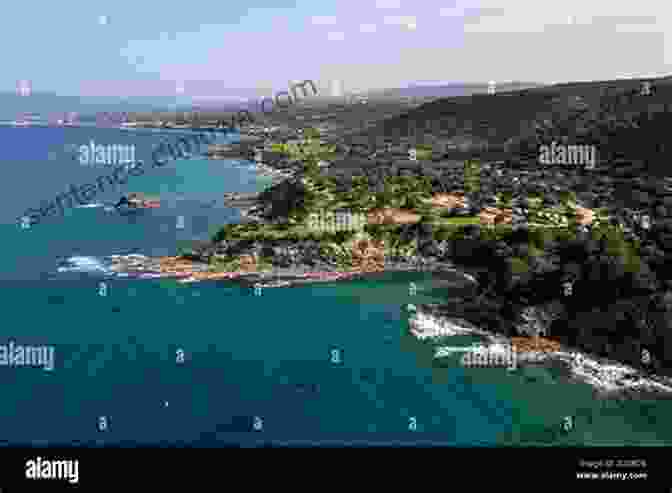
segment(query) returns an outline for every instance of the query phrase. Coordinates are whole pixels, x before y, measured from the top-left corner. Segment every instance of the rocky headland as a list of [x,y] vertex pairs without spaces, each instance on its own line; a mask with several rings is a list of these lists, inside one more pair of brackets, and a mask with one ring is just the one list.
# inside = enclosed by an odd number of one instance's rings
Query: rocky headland
[[[669,149],[661,132],[672,120],[672,87],[667,78],[654,81],[652,95],[639,94],[640,81],[619,81],[551,86],[504,94],[439,99],[368,126],[355,134],[326,124],[311,130],[306,119],[274,123],[274,132],[266,132],[262,162],[270,168],[291,173],[246,204],[246,224],[226,225],[208,242],[183,251],[181,256],[215,271],[221,278],[249,270],[251,265],[260,270],[287,269],[291,272],[373,273],[393,268],[430,269],[441,265],[462,270],[478,281],[460,304],[447,300],[443,308],[480,329],[509,339],[517,348],[547,340],[546,348],[573,348],[596,360],[606,358],[648,375],[672,375],[672,180],[668,175]],[[595,145],[599,155],[594,167],[539,163],[539,148],[551,142]],[[310,226],[307,220],[311,213],[342,210],[366,214],[367,222],[361,230],[337,230],[332,225]],[[320,154],[322,145],[329,145],[328,156]],[[274,150],[272,139],[283,144]]]
[[[597,394],[603,397],[630,398],[672,398],[672,378],[657,376],[608,358],[602,358],[586,354],[579,349],[566,347],[556,341],[540,337],[517,337],[505,338],[493,332],[485,331],[463,319],[457,317],[440,305],[409,305],[407,309],[408,313],[409,332],[418,339],[430,341],[436,345],[436,358],[445,357],[457,352],[461,352],[459,348],[440,346],[455,336],[472,335],[481,337],[486,341],[485,348],[504,348],[515,352],[518,368],[524,368],[528,366],[552,366],[557,368],[557,363],[561,363],[566,372],[560,377],[566,381],[575,381],[591,385]],[[474,350],[465,347],[464,351]]]

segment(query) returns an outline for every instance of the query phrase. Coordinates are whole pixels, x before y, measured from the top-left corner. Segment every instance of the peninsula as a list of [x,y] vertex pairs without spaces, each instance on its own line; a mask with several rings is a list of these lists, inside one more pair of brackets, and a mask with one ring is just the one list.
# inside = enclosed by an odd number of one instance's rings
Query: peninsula
[[[297,106],[240,131],[263,137],[265,143],[252,149],[259,162],[283,175],[272,186],[253,197],[245,197],[245,222],[223,226],[210,242],[195,244],[162,263],[161,269],[193,280],[231,278],[278,280],[283,274],[292,278],[346,278],[388,270],[424,268],[442,272],[458,268],[478,281],[464,293],[459,310],[449,302],[431,317],[457,316],[490,333],[509,338],[543,338],[552,347],[570,347],[595,356],[609,358],[651,375],[672,375],[672,196],[672,181],[667,176],[669,150],[661,133],[672,120],[672,89],[668,77],[650,81],[653,91],[641,93],[642,80],[627,80],[556,85],[506,93],[440,99],[375,119],[374,104],[343,108]],[[598,155],[589,169],[566,162],[541,163],[539,150],[554,143],[595,146]]]

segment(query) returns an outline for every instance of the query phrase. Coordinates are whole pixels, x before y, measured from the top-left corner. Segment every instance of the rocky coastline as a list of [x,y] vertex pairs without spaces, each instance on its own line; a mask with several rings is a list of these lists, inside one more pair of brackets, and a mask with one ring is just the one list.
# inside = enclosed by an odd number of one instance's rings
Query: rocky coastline
[[672,378],[651,374],[613,360],[584,352],[576,348],[567,347],[554,341],[541,338],[526,338],[524,343],[520,343],[520,338],[508,338],[480,328],[463,319],[453,316],[440,305],[407,305],[409,333],[420,340],[428,340],[437,343],[436,357],[449,356],[456,349],[451,347],[444,348],[438,345],[455,336],[472,335],[482,337],[486,342],[485,347],[509,347],[516,352],[519,368],[530,366],[552,366],[556,369],[559,362],[564,368],[566,373],[560,377],[569,382],[577,382],[591,385],[599,397],[625,398],[668,399],[672,398]]
[[469,274],[458,269],[450,262],[434,262],[416,258],[405,261],[387,263],[384,269],[370,270],[353,269],[345,270],[333,265],[321,264],[318,271],[315,264],[297,264],[286,267],[271,266],[263,270],[259,269],[254,255],[241,255],[240,269],[228,271],[213,271],[212,265],[203,261],[176,256],[158,257],[147,257],[142,255],[133,254],[125,256],[119,255],[112,256],[111,272],[141,278],[161,278],[174,279],[181,283],[190,283],[204,281],[230,281],[245,285],[258,284],[262,287],[290,287],[309,283],[330,282],[365,278],[386,272],[432,272],[439,278],[444,275],[451,279],[462,278],[466,285],[475,285],[476,279]]

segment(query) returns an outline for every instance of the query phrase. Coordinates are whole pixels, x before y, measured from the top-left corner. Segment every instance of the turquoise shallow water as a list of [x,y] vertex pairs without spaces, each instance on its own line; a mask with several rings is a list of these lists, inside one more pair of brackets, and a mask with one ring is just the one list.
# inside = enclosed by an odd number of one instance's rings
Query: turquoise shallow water
[[[98,440],[150,442],[251,443],[257,440],[378,443],[430,441],[463,445],[513,442],[625,444],[669,444],[671,433],[664,417],[670,406],[665,403],[617,403],[594,401],[588,386],[553,383],[548,374],[509,375],[503,370],[461,369],[456,358],[438,365],[432,361],[432,346],[408,337],[404,303],[438,302],[451,292],[433,287],[431,274],[391,273],[376,279],[264,291],[261,297],[226,282],[182,285],[166,280],[140,281],[107,278],[107,296],[99,296],[100,274],[57,271],[62,260],[78,256],[94,261],[113,254],[140,253],[147,255],[173,254],[180,240],[207,237],[222,223],[239,219],[235,212],[221,207],[221,194],[226,191],[250,191],[262,185],[250,171],[223,161],[183,160],[139,178],[99,199],[104,202],[118,199],[120,192],[135,191],[161,194],[162,208],[126,218],[98,208],[77,209],[23,231],[12,222],[24,210],[63,191],[69,183],[82,184],[107,171],[86,169],[67,159],[46,160],[47,153],[69,141],[108,140],[115,143],[136,142],[140,153],[148,154],[157,137],[110,130],[0,128],[5,147],[1,239],[4,254],[0,259],[0,291],[4,321],[0,334],[0,344],[47,345],[55,348],[55,370],[0,366],[0,438],[11,443],[34,441],[61,442]],[[576,415],[576,430],[566,437],[558,433],[563,416]],[[419,293],[410,298],[407,283],[416,282]],[[342,364],[334,364],[330,358],[335,348],[342,357]],[[468,344],[473,339],[462,337],[449,345]],[[103,415],[108,427],[103,433],[97,428]],[[184,216],[184,229],[176,228],[177,216]],[[185,353],[184,363],[176,362],[179,350]]]

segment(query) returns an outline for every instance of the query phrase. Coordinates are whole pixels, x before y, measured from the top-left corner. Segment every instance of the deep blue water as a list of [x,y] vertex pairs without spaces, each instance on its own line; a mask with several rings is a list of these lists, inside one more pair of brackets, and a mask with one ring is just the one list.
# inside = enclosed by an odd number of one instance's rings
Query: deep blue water
[[[224,191],[252,191],[264,185],[252,171],[227,161],[181,160],[130,179],[127,184],[92,200],[97,203],[110,203],[131,190],[160,195],[163,207],[126,218],[101,207],[72,209],[63,217],[53,217],[24,230],[15,221],[26,210],[65,191],[68,185],[90,183],[110,169],[81,166],[68,151],[70,144],[136,144],[136,157],[146,160],[164,133],[72,128],[1,128],[3,177],[0,182],[3,204],[0,220],[0,296],[4,322],[0,331],[0,344],[46,345],[55,347],[55,369],[0,366],[0,439],[9,442],[134,441],[146,443],[291,441],[380,443],[429,441],[465,445],[531,440],[547,443],[669,443],[670,431],[663,418],[670,405],[631,402],[623,405],[594,401],[588,386],[553,383],[546,372],[539,371],[534,382],[499,370],[464,369],[454,360],[441,367],[432,363],[432,347],[407,336],[407,320],[400,307],[407,303],[436,302],[451,295],[447,289],[433,289],[431,274],[386,274],[377,279],[263,291],[262,297],[225,282],[181,285],[168,280],[107,279],[108,296],[99,296],[100,273],[57,272],[64,259],[95,262],[114,254],[140,253],[148,256],[174,254],[181,240],[207,237],[224,223],[239,220],[236,212],[221,206]],[[555,436],[564,416],[576,415],[576,430],[566,438]],[[343,357],[341,366],[331,363],[331,349],[337,349]],[[414,280],[419,288],[416,296],[409,296],[408,283]],[[103,432],[97,428],[103,415],[108,426]],[[450,345],[467,344],[471,338],[459,338]],[[177,363],[177,351],[184,351],[185,363]],[[184,229],[176,228],[178,216],[184,216]],[[255,416],[262,429],[254,432]]]

